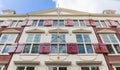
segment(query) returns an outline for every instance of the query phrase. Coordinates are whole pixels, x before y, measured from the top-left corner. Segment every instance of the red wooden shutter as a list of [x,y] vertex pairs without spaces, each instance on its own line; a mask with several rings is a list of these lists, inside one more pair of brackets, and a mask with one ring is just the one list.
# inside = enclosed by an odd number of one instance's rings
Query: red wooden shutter
[[90,22],[91,26],[95,26],[95,23],[93,19],[90,19]]
[[28,21],[28,19],[27,19],[23,20],[21,27],[22,26],[26,26],[26,25]]
[[100,47],[98,43],[94,43],[96,44],[92,44],[94,48],[96,54],[97,53],[101,53],[101,51]]
[[73,21],[74,20],[68,19],[66,20],[65,21],[65,25],[68,26],[73,26]]
[[48,54],[50,51],[50,43],[41,43],[39,49],[39,53],[44,54]]
[[26,26],[32,26],[33,20],[31,20],[33,19],[29,20]]
[[12,22],[12,20],[10,19],[6,20],[5,20],[1,26],[5,27],[4,26],[6,27],[9,26]]
[[112,27],[116,27],[117,25],[114,20],[109,20],[109,22],[110,22]]
[[110,22],[108,21],[110,20],[105,20],[105,23],[109,26],[111,27],[112,26]]
[[100,46],[102,53],[108,53],[108,50],[105,44],[100,43]]
[[88,19],[86,20],[84,20],[86,25],[87,26],[91,26],[90,20]]
[[16,53],[21,53],[25,46],[25,44],[21,43],[20,43],[17,48],[15,52]]
[[44,26],[52,26],[53,22],[52,20],[48,19],[49,20],[44,20]]
[[67,53],[70,54],[77,54],[78,52],[78,48],[76,43],[68,43],[67,46]]
[[14,53],[17,47],[17,46],[16,42],[15,44],[12,44],[11,49],[10,47],[9,53]]

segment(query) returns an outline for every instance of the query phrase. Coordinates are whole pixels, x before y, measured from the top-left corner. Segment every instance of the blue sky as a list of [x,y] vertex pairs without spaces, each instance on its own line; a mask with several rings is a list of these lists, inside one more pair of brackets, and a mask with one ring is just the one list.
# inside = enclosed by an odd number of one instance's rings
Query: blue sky
[[39,11],[40,10],[44,10],[52,8],[55,8],[55,2],[54,2],[51,0],[0,0],[0,10],[10,9],[15,10],[17,14],[24,14],[30,12]]
[[110,9],[118,11],[116,12],[120,14],[120,0],[58,0],[60,1],[56,0],[0,0],[0,12],[1,10],[10,9],[15,10],[17,14],[25,14],[31,12],[43,10],[45,10],[57,7],[58,2],[59,4],[59,6],[63,8],[71,9],[81,11],[93,13],[102,13],[103,10]]

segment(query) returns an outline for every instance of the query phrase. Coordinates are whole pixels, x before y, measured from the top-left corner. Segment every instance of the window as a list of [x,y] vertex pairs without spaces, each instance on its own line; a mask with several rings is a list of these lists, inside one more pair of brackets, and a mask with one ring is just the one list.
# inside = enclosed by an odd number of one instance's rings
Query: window
[[42,35],[38,34],[28,34],[28,38],[27,36],[26,42],[31,43],[31,42],[35,43],[39,43],[40,41],[40,36]]
[[3,21],[0,21],[0,25],[4,24],[3,23]]
[[38,51],[39,45],[37,44],[26,44],[24,48],[23,53],[38,53]]
[[17,66],[16,70],[35,70],[35,67],[33,66]]
[[106,23],[104,21],[100,21],[102,27],[107,27]]
[[43,26],[43,20],[40,20],[38,24],[38,26]]
[[82,65],[81,70],[99,70],[101,69],[97,66],[83,66]]
[[59,26],[64,26],[64,20],[59,20]]
[[52,34],[52,41],[50,42],[55,42],[62,43],[66,42],[65,38],[65,34]]
[[67,70],[67,67],[58,67],[54,66],[56,67],[49,67],[48,70]]
[[8,43],[14,43],[15,40],[17,36],[17,34],[2,34],[1,39],[0,37],[0,42],[1,44]]
[[101,26],[99,21],[95,21],[96,28],[97,27],[101,27]]
[[79,25],[78,20],[73,20],[74,27],[78,27]]
[[80,26],[85,26],[85,24],[83,20],[78,21],[80,22]]
[[117,21],[114,22],[117,24],[117,27],[120,27],[120,23]]
[[3,70],[3,67],[5,66],[0,65],[0,70]]
[[12,27],[21,27],[22,23],[22,21],[16,22],[18,21],[13,21],[11,25],[9,26]]
[[0,44],[0,53],[8,53],[11,47],[11,44],[7,44],[3,45],[5,44]]
[[115,35],[113,34],[102,34],[100,35],[102,39],[102,40],[106,45],[107,48],[109,52],[109,54],[116,54],[114,53],[119,54],[120,52],[120,48],[118,42],[118,40],[117,40]]
[[107,25],[104,20],[102,20],[98,21],[100,20],[97,21],[96,19],[95,23],[96,27],[107,27]]
[[53,20],[53,26],[58,26],[58,20]]
[[34,20],[32,24],[32,26],[37,26],[37,24],[38,20]]
[[78,51],[80,54],[87,53],[93,53],[93,48],[92,47],[90,38],[88,34],[76,34],[76,38],[78,46]]

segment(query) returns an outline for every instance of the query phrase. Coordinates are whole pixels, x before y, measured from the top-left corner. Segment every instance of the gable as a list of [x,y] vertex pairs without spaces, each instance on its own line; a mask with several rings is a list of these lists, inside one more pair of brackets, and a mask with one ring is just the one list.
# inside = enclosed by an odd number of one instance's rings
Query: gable
[[[41,11],[28,13],[30,15],[59,15],[57,14],[58,8],[54,8],[56,9],[53,9]],[[60,15],[71,15],[84,14],[90,14],[86,12],[77,11],[63,8],[58,9],[60,10]]]

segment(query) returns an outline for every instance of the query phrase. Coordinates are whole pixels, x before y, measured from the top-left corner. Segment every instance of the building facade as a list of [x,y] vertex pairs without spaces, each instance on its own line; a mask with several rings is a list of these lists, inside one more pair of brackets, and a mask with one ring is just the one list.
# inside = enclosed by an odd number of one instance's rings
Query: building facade
[[85,12],[78,11],[67,9],[61,8],[59,9],[60,13],[57,13],[58,9],[56,8],[52,9],[43,11],[33,12],[25,14],[15,14],[15,11],[9,10],[4,10],[2,15],[1,13],[0,18],[0,70],[120,70],[120,45],[119,47],[120,41],[120,19],[120,15],[119,14],[115,14],[115,11],[109,10],[103,12],[105,13],[101,14],[93,14]]

